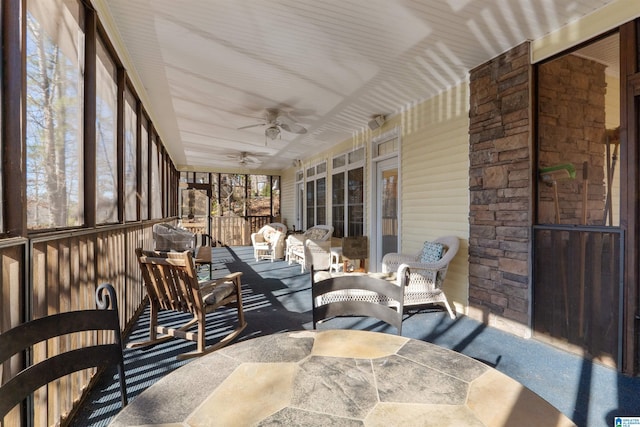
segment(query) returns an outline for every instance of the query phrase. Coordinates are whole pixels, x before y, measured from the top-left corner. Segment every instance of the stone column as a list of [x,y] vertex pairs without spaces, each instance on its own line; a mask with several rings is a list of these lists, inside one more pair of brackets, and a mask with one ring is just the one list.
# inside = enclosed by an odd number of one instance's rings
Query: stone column
[[532,183],[531,100],[532,76],[528,43],[525,43],[470,71],[470,182],[469,295],[469,316],[496,327],[523,336],[528,334],[530,318],[530,247],[532,219]]

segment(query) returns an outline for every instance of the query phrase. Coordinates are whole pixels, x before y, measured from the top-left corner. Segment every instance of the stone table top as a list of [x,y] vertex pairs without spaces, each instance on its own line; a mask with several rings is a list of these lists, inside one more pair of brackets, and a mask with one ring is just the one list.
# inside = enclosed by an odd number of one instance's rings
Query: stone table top
[[139,395],[112,420],[111,426],[273,426],[277,425],[326,426],[432,426],[501,426],[512,425],[567,426],[575,424],[542,398],[516,381],[494,369],[464,355],[429,343],[389,334],[352,330],[326,330],[290,332],[261,337],[237,343],[195,360],[169,374]]

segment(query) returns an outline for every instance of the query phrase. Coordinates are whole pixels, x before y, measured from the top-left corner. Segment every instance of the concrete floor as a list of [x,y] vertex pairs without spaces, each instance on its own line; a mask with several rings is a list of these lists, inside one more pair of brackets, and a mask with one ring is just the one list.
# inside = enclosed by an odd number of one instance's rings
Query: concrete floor
[[[437,307],[408,311],[403,324],[403,336],[430,342],[462,353],[490,365],[521,383],[545,399],[580,426],[614,426],[614,416],[640,416],[640,378],[631,378],[619,374],[614,370],[532,339],[523,339],[495,329],[459,314],[455,320],[450,319],[446,312]],[[299,265],[290,266],[284,262],[254,261],[252,247],[235,247],[231,248],[214,248],[214,278],[231,271],[243,271],[243,298],[248,326],[237,341],[279,332],[311,329],[311,302],[308,273],[301,274]],[[188,362],[175,360],[176,355],[193,349],[194,345],[178,339],[146,349],[125,349],[125,356],[127,388],[130,401],[152,384],[168,373]],[[74,420],[74,426],[105,426],[120,409],[119,392],[115,376],[106,374],[95,388]],[[356,318],[340,318],[322,324],[320,328],[347,328],[383,331],[388,327],[376,321]],[[206,338],[212,342],[226,334],[225,323],[232,313],[223,309],[209,315],[211,324],[220,325],[211,329]],[[149,312],[145,310],[127,340],[136,341],[146,338]],[[184,315],[163,313],[161,321],[178,324],[184,321]],[[395,329],[388,326],[390,332],[395,334]]]

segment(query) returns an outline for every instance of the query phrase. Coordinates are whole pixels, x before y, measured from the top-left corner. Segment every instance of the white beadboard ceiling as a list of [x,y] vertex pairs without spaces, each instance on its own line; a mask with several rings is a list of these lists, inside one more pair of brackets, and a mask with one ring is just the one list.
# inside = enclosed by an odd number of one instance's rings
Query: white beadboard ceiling
[[[363,131],[373,116],[395,114],[419,101],[427,99],[467,79],[468,71],[525,40],[537,39],[611,2],[598,0],[218,0],[93,0],[109,31],[115,31],[115,43],[131,74],[142,82],[143,88],[138,87],[156,128],[178,169],[204,171],[250,167],[267,172],[289,168],[295,159],[305,159]],[[261,122],[267,108],[278,108],[287,112],[309,131],[304,135],[284,131],[276,140],[265,139],[263,126],[237,129]],[[229,157],[246,151],[254,162],[242,166]]]

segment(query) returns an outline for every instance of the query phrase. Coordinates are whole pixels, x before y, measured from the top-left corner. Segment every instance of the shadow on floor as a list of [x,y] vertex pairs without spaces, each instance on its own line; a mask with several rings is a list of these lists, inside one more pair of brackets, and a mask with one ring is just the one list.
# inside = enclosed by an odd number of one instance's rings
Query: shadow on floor
[[[524,339],[505,333],[461,315],[452,321],[445,311],[430,306],[419,310],[413,309],[407,310],[403,326],[403,336],[429,342],[454,350],[481,361],[515,379],[541,396],[570,418],[579,426],[613,426],[614,416],[640,416],[640,378],[625,377],[613,370],[532,339]],[[220,277],[231,271],[242,271],[243,298],[248,326],[236,341],[241,341],[268,334],[312,328],[311,315],[311,302],[308,273],[301,274],[299,264],[289,265],[284,262],[254,261],[252,247],[215,247],[213,255],[215,259],[213,277]],[[159,379],[188,362],[175,360],[177,355],[195,349],[195,344],[179,340],[173,340],[147,349],[125,349],[126,382],[130,401]],[[120,409],[119,389],[114,371],[102,377],[73,421],[73,426],[105,426]],[[233,309],[223,309],[208,315],[207,344],[213,343],[232,330]],[[353,318],[339,318],[323,323],[319,328],[354,328],[395,333],[395,328],[371,319]],[[142,314],[127,338],[127,342],[143,340],[148,336],[148,307]],[[180,324],[185,322],[184,315],[163,312],[160,322]]]

